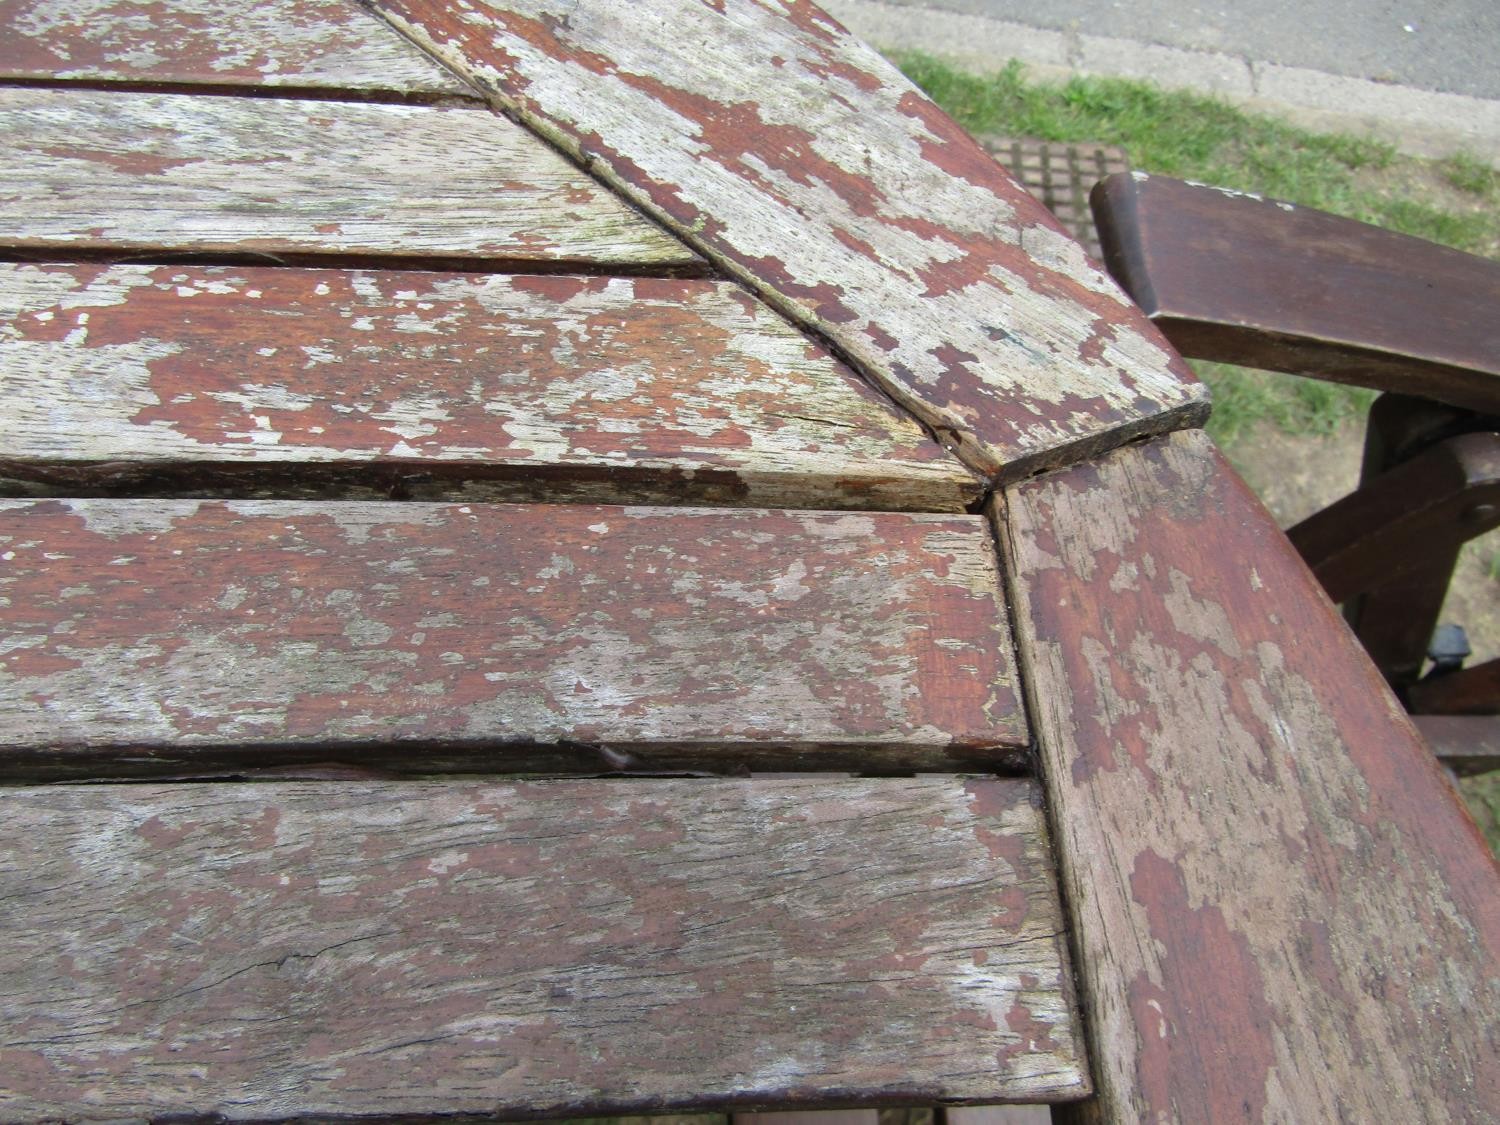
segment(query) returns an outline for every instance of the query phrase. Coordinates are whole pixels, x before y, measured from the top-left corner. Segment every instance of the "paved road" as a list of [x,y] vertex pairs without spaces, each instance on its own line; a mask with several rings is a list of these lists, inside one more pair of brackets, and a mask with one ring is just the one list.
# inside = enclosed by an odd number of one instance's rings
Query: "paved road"
[[1139,41],[1190,50],[1213,51],[1257,61],[1300,67],[1332,74],[1489,99],[1500,99],[1500,0],[1241,0],[1204,3],[1182,0],[884,0],[888,4],[974,14],[1040,28]]

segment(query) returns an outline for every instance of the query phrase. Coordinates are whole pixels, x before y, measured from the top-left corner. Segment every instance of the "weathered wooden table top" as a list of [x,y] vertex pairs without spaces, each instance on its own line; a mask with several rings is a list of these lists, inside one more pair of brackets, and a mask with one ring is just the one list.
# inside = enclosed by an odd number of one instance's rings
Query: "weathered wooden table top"
[[1167,344],[1046,212],[882,58],[802,0],[270,0],[237,10],[198,1],[0,0],[0,802],[0,1120],[519,1117],[731,1107],[1054,1102],[1091,1121],[1478,1121],[1500,1118],[1500,878],[1446,779],[1280,532],[1199,431],[1207,395]]

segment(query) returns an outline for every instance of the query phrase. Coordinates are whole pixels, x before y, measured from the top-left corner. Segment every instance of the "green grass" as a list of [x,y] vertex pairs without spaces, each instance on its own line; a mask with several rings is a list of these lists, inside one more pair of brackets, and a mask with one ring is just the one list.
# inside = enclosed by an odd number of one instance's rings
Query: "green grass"
[[1458,153],[1441,162],[1441,170],[1448,183],[1456,189],[1492,202],[1500,202],[1500,173],[1470,154]]
[[[918,52],[893,55],[898,65],[968,131],[1067,142],[1091,141],[1124,146],[1134,168],[1266,195],[1358,219],[1475,253],[1493,253],[1500,244],[1500,175],[1472,156],[1458,156],[1433,166],[1400,155],[1389,144],[1351,136],[1311,132],[1266,115],[1242,111],[1215,97],[1162,89],[1141,81],[1077,76],[1062,84],[1029,81],[1016,61],[997,74],[976,77]],[[1215,407],[1207,429],[1221,444],[1232,446],[1264,419],[1292,434],[1325,434],[1364,415],[1374,394],[1366,390],[1212,364],[1194,364],[1213,392]],[[1471,198],[1475,206],[1458,212],[1437,200],[1384,190],[1368,182],[1380,175],[1410,179],[1414,173]]]
[[1216,98],[1161,89],[1142,81],[1077,77],[1062,85],[1030,82],[1017,62],[993,76],[971,76],[923,54],[901,53],[894,61],[970,133],[999,133],[1067,142],[1098,141],[1125,146],[1135,168],[1269,195],[1346,215],[1361,210],[1351,185],[1351,170],[1386,167],[1397,157],[1391,145],[1347,136],[1312,133],[1267,116],[1243,112]]
[[1251,436],[1258,424],[1266,420],[1288,434],[1324,436],[1334,433],[1341,425],[1362,421],[1377,393],[1369,389],[1322,382],[1279,373],[1254,371],[1223,364],[1195,361],[1191,365],[1211,390],[1214,404],[1207,430],[1222,446],[1232,449],[1240,440]]
[[1460,788],[1471,813],[1488,840],[1493,851],[1500,857],[1500,771],[1460,779]]

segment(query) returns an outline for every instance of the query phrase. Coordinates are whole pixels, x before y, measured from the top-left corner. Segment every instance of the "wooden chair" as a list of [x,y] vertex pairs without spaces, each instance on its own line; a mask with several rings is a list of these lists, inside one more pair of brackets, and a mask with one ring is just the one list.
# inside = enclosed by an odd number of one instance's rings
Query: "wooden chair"
[[1460,547],[1500,522],[1500,264],[1418,239],[1287,203],[1163,177],[1135,173],[1110,176],[1095,187],[1091,200],[1109,270],[1184,355],[1369,387],[1386,392],[1372,407],[1358,489],[1287,532],[1407,707],[1434,746],[1456,768],[1472,770],[1500,765],[1495,749],[1500,703],[1500,660],[1462,669],[1467,644],[1447,630],[1444,652],[1435,630]]

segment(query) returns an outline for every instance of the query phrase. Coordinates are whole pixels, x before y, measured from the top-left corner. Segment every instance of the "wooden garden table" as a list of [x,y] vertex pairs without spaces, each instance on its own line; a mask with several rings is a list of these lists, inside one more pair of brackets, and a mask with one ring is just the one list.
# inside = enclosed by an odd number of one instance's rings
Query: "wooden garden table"
[[0,1120],[421,1118],[1036,1100],[1109,1121],[1482,1121],[1500,1116],[1497,870],[1442,773],[1280,533],[1199,430],[1207,396],[1163,340],[1046,213],[888,64],[802,0],[272,0],[254,5],[1,0],[0,412],[0,735],[6,844],[0,868]]

